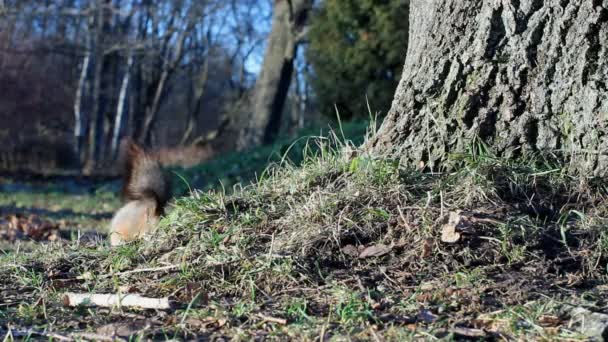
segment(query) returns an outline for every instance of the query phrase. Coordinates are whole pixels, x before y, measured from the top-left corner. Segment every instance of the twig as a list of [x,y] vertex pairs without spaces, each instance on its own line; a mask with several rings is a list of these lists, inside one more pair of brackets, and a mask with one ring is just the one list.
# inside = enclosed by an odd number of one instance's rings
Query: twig
[[0,265],[0,267],[5,268],[19,268],[24,271],[28,271],[29,270],[25,267],[21,265],[15,264],[3,264],[5,265]]
[[[144,268],[126,271],[114,273],[112,273],[104,275],[100,275],[99,278],[109,278],[114,276],[118,276],[138,273],[153,272],[157,272],[171,270],[176,269],[180,267],[179,265],[168,265],[168,266],[149,268]],[[81,275],[83,276],[78,276],[77,279],[88,279],[91,277],[86,275]]]
[[261,318],[263,321],[267,322],[276,323],[281,325],[285,325],[287,324],[287,320],[282,318],[278,318],[269,316],[266,316],[262,314],[257,314],[257,317]]
[[4,336],[5,341],[8,336],[14,337],[13,338],[17,337],[21,338],[22,337],[30,337],[33,335],[45,337],[49,339],[53,339],[61,341],[76,341],[71,337],[50,332],[36,331],[31,329],[25,330],[16,330],[10,329],[6,330],[0,329],[0,335]]
[[15,301],[11,302],[8,302],[0,303],[0,307],[2,307],[6,306],[6,307],[20,304],[23,302],[21,301]]
[[65,293],[62,298],[63,305],[72,307],[79,306],[89,306],[112,307],[116,306],[131,307],[138,307],[146,309],[150,309],[165,310],[175,308],[176,304],[170,297],[156,298],[145,297],[135,294],[127,294],[123,295],[111,294],[93,294],[71,293]]
[[486,332],[484,331],[485,330],[462,327],[455,327],[451,329],[452,334],[453,333],[462,336],[475,338],[479,338],[487,336]]
[[121,338],[85,332],[77,333],[72,333],[68,335],[64,335],[57,333],[50,332],[36,331],[31,329],[25,330],[12,330],[14,329],[4,330],[0,329],[0,336],[4,336],[5,340],[9,336],[16,338],[25,338],[33,336],[45,337],[45,338],[54,340],[63,341],[75,341],[84,339],[88,340],[99,341],[126,341]]
[[110,342],[117,341],[125,341],[127,340],[117,337],[113,336],[99,335],[101,334],[83,332],[81,333],[74,333],[70,335],[80,340],[85,339],[85,340],[100,341],[106,341]]

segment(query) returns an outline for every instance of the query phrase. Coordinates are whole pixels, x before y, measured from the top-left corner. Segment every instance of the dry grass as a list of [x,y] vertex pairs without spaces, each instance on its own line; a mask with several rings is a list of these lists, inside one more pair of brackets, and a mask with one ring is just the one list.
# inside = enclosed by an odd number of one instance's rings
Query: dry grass
[[[17,333],[32,329],[39,333],[93,332],[108,336],[114,328],[123,337],[198,338],[327,340],[336,339],[393,340],[470,337],[476,334],[487,339],[583,339],[566,308],[581,305],[597,311],[606,311],[608,245],[606,189],[602,180],[569,176],[557,163],[537,157],[511,162],[488,155],[481,146],[453,158],[453,172],[432,173],[406,168],[389,159],[377,159],[351,153],[350,159],[335,151],[345,149],[336,140],[319,139],[314,153],[299,167],[283,165],[269,169],[255,184],[229,194],[194,192],[191,196],[178,199],[156,234],[141,242],[110,249],[107,244],[58,246],[46,245],[31,253],[12,253],[0,257],[0,329]],[[134,292],[148,296],[172,296],[182,305],[180,309],[160,312],[121,308],[105,309],[65,308],[60,305],[60,294],[67,291],[105,293]],[[460,238],[452,244],[441,241],[442,230],[450,214],[458,211],[463,223],[457,227]],[[146,272],[129,272],[150,267]],[[362,251],[372,255],[362,259]]]

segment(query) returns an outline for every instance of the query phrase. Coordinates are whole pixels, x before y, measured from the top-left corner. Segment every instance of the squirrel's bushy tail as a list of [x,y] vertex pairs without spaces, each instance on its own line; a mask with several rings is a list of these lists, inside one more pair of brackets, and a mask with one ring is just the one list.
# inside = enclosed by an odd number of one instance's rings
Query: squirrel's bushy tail
[[165,206],[171,195],[170,183],[166,175],[163,171],[157,159],[132,140],[130,139],[125,141],[125,163],[124,180],[122,192],[123,201],[154,200],[156,203],[156,214],[161,215]]

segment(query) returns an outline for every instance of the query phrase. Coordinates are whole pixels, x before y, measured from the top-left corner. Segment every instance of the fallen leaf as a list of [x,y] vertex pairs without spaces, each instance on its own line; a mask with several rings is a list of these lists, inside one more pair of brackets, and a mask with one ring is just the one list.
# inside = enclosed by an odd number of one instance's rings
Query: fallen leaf
[[433,241],[430,239],[425,239],[423,243],[422,248],[421,258],[424,259],[425,259],[431,256],[432,254]]
[[442,228],[441,239],[442,242],[450,243],[454,243],[459,241],[462,235],[456,230],[461,224],[463,220],[463,216],[460,214],[460,210],[455,212],[450,212],[448,223],[444,224]]
[[418,294],[416,297],[416,301],[422,303],[426,303],[433,299],[433,294],[426,292],[424,293]]
[[342,247],[341,251],[346,255],[353,257],[358,257],[360,253],[359,252],[357,248],[353,245],[350,244],[343,247]]
[[223,318],[217,320],[217,324],[219,328],[223,327],[228,322],[227,319]]
[[191,317],[186,319],[184,323],[190,327],[190,328],[194,328],[203,329],[215,324],[219,323],[217,319],[213,317],[206,317],[203,319],[195,318]]
[[126,294],[127,293],[136,293],[138,290],[138,288],[134,286],[130,285],[121,285],[123,286],[119,286],[119,289],[120,293]]
[[382,256],[388,254],[392,249],[392,247],[381,244],[376,244],[378,245],[373,245],[366,248],[359,254],[359,258],[376,257]]
[[539,317],[538,321],[539,325],[540,325],[544,327],[554,327],[559,326],[562,322],[562,321],[559,317],[551,315],[543,315]]
[[144,321],[135,321],[128,323],[117,323],[107,324],[100,327],[96,329],[96,333],[101,335],[113,337],[119,336],[124,337],[130,336],[134,335],[140,331],[145,329],[149,324]]

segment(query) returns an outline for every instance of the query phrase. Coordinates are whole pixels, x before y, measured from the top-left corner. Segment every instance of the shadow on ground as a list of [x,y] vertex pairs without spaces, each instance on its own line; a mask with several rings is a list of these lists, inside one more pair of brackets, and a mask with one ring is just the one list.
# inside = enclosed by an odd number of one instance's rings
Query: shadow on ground
[[83,218],[95,220],[99,220],[110,219],[112,216],[112,212],[92,213],[78,212],[70,209],[52,210],[43,208],[29,207],[0,206],[0,216],[13,215],[13,214],[30,215],[34,215],[41,216],[56,220],[65,219],[67,220],[75,218]]

